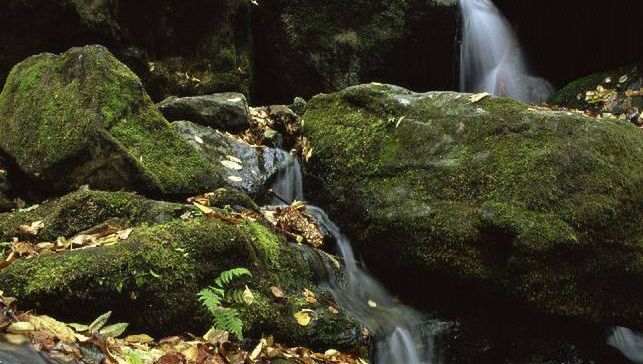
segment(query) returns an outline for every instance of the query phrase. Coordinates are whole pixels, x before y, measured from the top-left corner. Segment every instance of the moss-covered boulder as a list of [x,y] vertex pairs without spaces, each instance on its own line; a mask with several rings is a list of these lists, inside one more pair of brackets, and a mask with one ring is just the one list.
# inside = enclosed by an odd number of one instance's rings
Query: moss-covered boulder
[[[340,219],[372,268],[401,287],[421,277],[430,288],[429,300],[445,299],[451,305],[479,305],[485,293],[495,292],[487,305],[496,310],[525,308],[544,315],[643,327],[642,298],[639,293],[643,286],[643,133],[628,122],[601,120],[577,114],[535,108],[511,99],[488,97],[473,103],[467,94],[445,92],[415,93],[393,86],[375,84],[352,87],[338,93],[318,96],[309,101],[304,117],[305,133],[315,148],[306,173],[316,187],[316,200]],[[406,288],[417,296],[425,294],[413,282]]]
[[[124,192],[110,192],[85,190],[71,193],[58,199],[53,199],[27,209],[0,214],[0,241],[7,241],[14,237],[25,239],[37,239],[43,241],[55,241],[59,236],[68,238],[108,221],[114,221],[123,229],[143,223],[153,224],[166,222],[179,217],[184,213],[195,210],[192,206],[160,201],[149,200],[135,194]],[[36,237],[25,235],[20,229],[20,225],[29,225],[40,220],[43,225]]]
[[60,55],[42,54],[31,57],[14,67],[0,96],[0,148],[12,157],[18,166],[26,175],[52,192],[71,190],[88,183],[93,188],[111,190],[125,189],[152,194],[175,195],[191,194],[221,186],[222,182],[215,172],[216,168],[195,152],[177,135],[151,102],[137,76],[101,46],[88,46],[81,48],[74,48]]
[[[234,221],[203,217],[184,220],[174,220],[164,224],[137,227],[126,240],[111,246],[66,252],[19,261],[0,272],[0,286],[5,294],[20,299],[23,309],[32,309],[64,319],[83,322],[90,321],[98,315],[109,310],[113,311],[116,320],[129,322],[133,331],[143,331],[153,334],[169,334],[187,331],[196,333],[207,328],[212,322],[197,299],[197,292],[212,283],[221,271],[237,267],[247,267],[254,275],[245,282],[253,294],[253,303],[237,305],[244,323],[246,336],[254,338],[272,334],[282,342],[311,346],[322,349],[360,345],[362,340],[360,327],[344,315],[331,312],[324,303],[312,305],[305,300],[304,289],[315,291],[312,271],[305,265],[303,257],[284,240],[259,223],[244,220]],[[308,326],[299,326],[293,314],[303,309],[310,309],[313,319]],[[284,295],[273,294],[270,287],[278,287]],[[319,301],[323,303],[321,293],[317,291]]]
[[623,67],[613,70],[593,74],[575,81],[559,90],[550,98],[549,102],[556,105],[587,111],[600,116],[611,116],[630,121],[643,127],[643,117],[641,113],[643,109],[643,64]]
[[458,13],[455,1],[395,0],[284,0],[280,1],[265,1],[253,11],[253,30],[255,53],[262,56],[255,59],[255,96],[264,103],[283,103],[292,100],[294,96],[310,97],[316,93],[333,91],[362,82],[379,81],[406,85],[415,88],[424,89],[429,85],[434,89],[450,89],[454,83],[451,71],[454,61],[453,42],[456,34]]
[[252,77],[251,61],[250,2],[238,0],[159,0],[120,1],[104,0],[6,0],[0,7],[0,24],[5,25],[5,31],[0,32],[0,86],[4,82],[12,67],[26,57],[43,52],[60,52],[74,46],[89,44],[103,44],[122,60],[134,68],[136,73],[141,77],[154,100],[159,101],[171,95],[187,96],[232,91],[248,93]]

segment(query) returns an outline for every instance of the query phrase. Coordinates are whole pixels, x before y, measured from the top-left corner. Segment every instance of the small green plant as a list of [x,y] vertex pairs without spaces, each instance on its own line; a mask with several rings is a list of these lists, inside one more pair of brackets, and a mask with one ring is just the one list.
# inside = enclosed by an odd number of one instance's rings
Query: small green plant
[[213,320],[213,326],[215,329],[222,330],[232,333],[240,340],[242,340],[243,323],[239,316],[239,312],[234,308],[228,307],[224,307],[225,304],[242,301],[247,303],[252,294],[247,287],[245,292],[235,290],[226,293],[226,288],[235,280],[241,277],[246,276],[251,277],[251,272],[244,268],[236,268],[222,272],[214,282],[214,286],[210,286],[200,291],[198,294],[199,299],[212,316]]

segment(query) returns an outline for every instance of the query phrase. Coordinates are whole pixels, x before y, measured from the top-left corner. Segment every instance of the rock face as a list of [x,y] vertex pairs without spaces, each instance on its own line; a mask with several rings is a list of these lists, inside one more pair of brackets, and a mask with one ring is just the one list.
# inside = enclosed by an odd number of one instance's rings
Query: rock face
[[278,171],[280,167],[288,159],[288,153],[278,149],[252,146],[231,136],[209,128],[186,121],[177,121],[172,124],[173,129],[192,147],[195,152],[214,165],[220,166],[216,173],[219,179],[224,180],[231,188],[242,191],[252,196],[258,196],[262,194],[267,184]]
[[[643,286],[643,132],[626,122],[600,120],[572,113],[532,108],[514,100],[490,97],[473,104],[466,94],[432,92],[420,95],[394,86],[373,84],[352,87],[338,93],[318,96],[308,102],[304,117],[305,133],[315,148],[306,173],[318,190],[317,202],[343,217],[344,227],[360,248],[370,266],[402,287],[402,282],[423,280],[429,289],[431,299],[456,299],[478,305],[488,292],[496,292],[491,309],[526,309],[541,315],[585,320],[595,323],[621,323],[643,328],[642,299],[638,293]],[[419,295],[422,290],[415,286],[405,287]],[[471,289],[459,292],[460,284]]]
[[[252,271],[253,277],[245,282],[254,295],[254,301],[248,305],[239,304],[238,308],[244,323],[245,336],[257,339],[270,333],[282,342],[319,348],[336,347],[350,347],[363,344],[360,326],[341,313],[331,313],[324,304],[305,304],[304,288],[315,291],[321,302],[323,294],[316,290],[312,271],[306,265],[303,257],[282,238],[260,223],[236,218],[219,209],[217,217],[193,217],[137,226],[127,239],[113,245],[58,253],[20,260],[0,271],[0,284],[5,294],[18,298],[23,309],[32,309],[64,319],[89,322],[102,313],[111,310],[119,321],[129,322],[133,331],[142,330],[153,335],[166,335],[184,331],[199,332],[212,324],[197,298],[197,292],[213,282],[221,271],[243,266]],[[135,215],[141,206],[157,204],[125,193],[92,193],[85,192],[61,199],[59,212],[44,214],[45,227],[64,224],[69,219],[61,215],[74,213],[69,201],[91,198],[106,201],[96,208],[102,219]],[[315,319],[306,327],[299,325],[292,315],[304,307],[313,311]],[[92,217],[90,203],[81,203],[80,215]],[[274,286],[284,292],[283,297],[276,297],[269,289]],[[56,235],[53,228],[37,237],[44,238]],[[37,209],[53,210],[44,206]]]
[[83,184],[90,184],[93,188],[111,190],[124,189],[153,194],[176,195],[197,193],[223,185],[217,177],[216,168],[195,152],[177,135],[151,102],[138,78],[102,46],[88,46],[81,48],[74,48],[60,55],[44,54],[31,57],[14,68],[0,96],[0,146],[26,175],[52,192],[72,190]]
[[158,104],[158,108],[166,119],[171,121],[187,120],[205,126],[220,130],[235,132],[241,131],[250,127],[250,119],[248,103],[244,95],[237,93],[223,93],[219,94],[180,98],[172,97],[166,99]]
[[315,0],[287,0],[283,1],[266,1],[253,10],[253,35],[256,54],[263,55],[255,60],[256,89],[255,96],[264,103],[281,103],[291,100],[296,96],[309,97],[321,91],[334,91],[360,82],[378,80],[421,89],[449,89],[453,87],[454,42],[458,16],[455,1],[391,0],[340,0],[331,2]]
[[[154,100],[159,101],[171,95],[192,95],[234,91],[248,93],[252,76],[250,24],[249,11],[251,4],[245,1],[209,0],[143,0],[139,1],[83,0],[37,0],[31,1],[9,0],[2,3],[0,14],[0,24],[6,25],[6,30],[0,33],[0,84],[3,83],[11,68],[26,57],[43,52],[61,52],[73,46],[98,43],[106,46],[122,60],[132,60],[137,64],[136,71],[143,80]],[[132,49],[139,49],[141,53],[132,59]]]

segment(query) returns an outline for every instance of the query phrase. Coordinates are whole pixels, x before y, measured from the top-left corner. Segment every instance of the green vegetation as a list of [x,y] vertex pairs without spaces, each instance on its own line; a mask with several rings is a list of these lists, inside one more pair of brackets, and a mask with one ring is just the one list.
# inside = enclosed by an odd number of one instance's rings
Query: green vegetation
[[199,300],[212,316],[213,320],[213,327],[216,329],[226,331],[234,334],[238,339],[243,340],[243,323],[239,316],[239,312],[233,308],[223,306],[227,298],[228,302],[236,297],[243,297],[236,300],[247,303],[252,299],[252,292],[247,288],[248,295],[241,291],[226,291],[227,287],[235,280],[247,276],[249,277],[253,275],[246,268],[233,268],[233,269],[222,272],[215,281],[213,286],[209,286],[198,293]]
[[[484,290],[499,287],[506,297],[538,312],[565,317],[581,317],[599,322],[609,322],[617,318],[623,322],[642,323],[643,315],[633,308],[631,292],[643,276],[643,227],[638,224],[643,198],[643,153],[643,134],[634,126],[616,120],[599,120],[582,115],[534,108],[510,99],[490,97],[476,103],[469,102],[468,96],[455,93],[416,94],[397,87],[373,84],[353,87],[335,94],[318,96],[308,102],[305,115],[305,135],[313,142],[314,152],[306,173],[317,180],[319,201],[351,223],[344,226],[377,271],[451,278],[453,283],[464,282]],[[618,286],[608,284],[614,279],[624,283]]]

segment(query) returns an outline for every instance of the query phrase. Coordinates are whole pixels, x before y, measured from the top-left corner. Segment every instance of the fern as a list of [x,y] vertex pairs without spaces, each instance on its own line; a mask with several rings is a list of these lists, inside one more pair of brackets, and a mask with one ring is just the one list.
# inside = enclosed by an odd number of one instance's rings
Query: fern
[[[222,306],[227,302],[225,288],[236,279],[245,276],[252,276],[249,270],[242,268],[235,268],[221,273],[219,277],[215,280],[215,286],[210,286],[201,290],[198,294],[199,299],[212,316],[214,328],[232,333],[240,340],[243,340],[242,332],[243,330],[243,323],[239,316],[239,312],[236,309]],[[232,302],[243,303],[241,299],[241,293],[237,291],[233,291],[229,296],[232,298]]]
[[239,340],[243,340],[242,329],[243,331],[243,323],[239,316],[239,312],[235,309],[231,308],[220,308],[217,313],[217,314],[213,316],[214,320],[214,327],[218,329],[226,331],[234,334]]
[[218,287],[223,288],[231,283],[235,279],[239,278],[243,276],[251,276],[250,271],[245,268],[235,268],[222,272],[220,275],[215,281],[215,283]]

